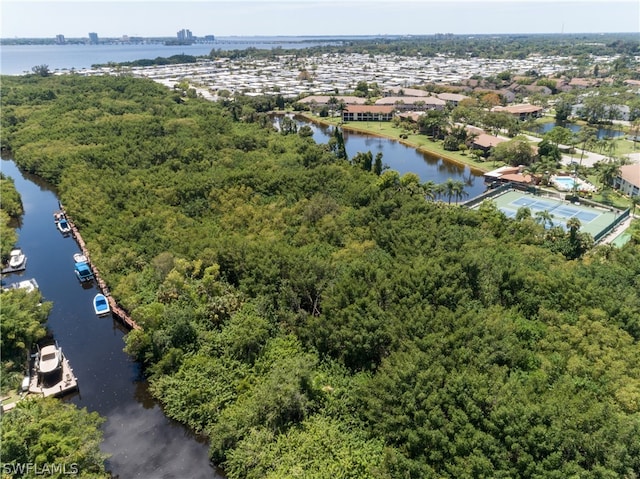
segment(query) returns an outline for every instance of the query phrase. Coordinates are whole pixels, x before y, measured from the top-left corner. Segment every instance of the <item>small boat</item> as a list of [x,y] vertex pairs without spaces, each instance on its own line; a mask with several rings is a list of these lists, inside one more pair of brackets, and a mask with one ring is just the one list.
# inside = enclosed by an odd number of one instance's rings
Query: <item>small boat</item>
[[32,279],[24,280],[16,283],[10,284],[8,287],[2,288],[6,291],[13,289],[24,289],[28,293],[35,291],[39,288],[37,281],[33,277]]
[[94,276],[87,262],[83,263],[75,263],[75,272],[78,279],[82,282],[91,281]]
[[75,253],[73,256],[74,262],[77,263],[88,263],[88,259],[84,254],[80,253]]
[[27,258],[26,257],[20,248],[16,248],[11,250],[8,264],[10,268],[16,270],[22,267],[26,266],[26,262]]
[[49,345],[43,347],[40,351],[37,367],[40,374],[47,374],[52,373],[62,368],[62,350],[55,345]]
[[110,313],[110,308],[109,304],[105,295],[99,293],[94,296],[93,302],[95,313],[100,316]]
[[71,229],[71,227],[67,219],[63,217],[57,221],[57,227],[61,233],[66,234],[70,233]]

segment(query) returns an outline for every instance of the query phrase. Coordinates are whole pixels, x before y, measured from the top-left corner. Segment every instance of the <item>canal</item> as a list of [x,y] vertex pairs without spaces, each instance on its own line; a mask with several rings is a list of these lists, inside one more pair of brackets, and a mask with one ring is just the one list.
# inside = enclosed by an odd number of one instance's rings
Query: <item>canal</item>
[[28,257],[27,269],[19,275],[13,274],[4,279],[8,283],[31,278],[36,279],[45,300],[54,302],[47,326],[69,360],[79,383],[79,392],[64,399],[105,417],[103,451],[108,454],[107,469],[117,478],[224,478],[209,462],[207,442],[180,424],[167,418],[159,405],[150,395],[139,364],[133,361],[123,350],[126,331],[112,316],[98,318],[93,311],[92,298],[98,291],[94,285],[84,286],[79,283],[74,273],[72,255],[80,250],[72,237],[63,237],[54,225],[53,214],[58,208],[58,201],[54,189],[36,177],[21,172],[12,161],[1,159],[1,173],[13,178],[24,205],[24,214],[18,230],[18,243]]

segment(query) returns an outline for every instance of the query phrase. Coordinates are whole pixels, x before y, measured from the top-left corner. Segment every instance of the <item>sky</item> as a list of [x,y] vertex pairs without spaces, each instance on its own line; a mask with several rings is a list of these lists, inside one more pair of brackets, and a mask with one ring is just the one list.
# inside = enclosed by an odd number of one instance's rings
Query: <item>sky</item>
[[61,34],[68,38],[87,38],[89,32],[96,32],[101,38],[129,36],[156,37],[174,37],[179,29],[189,29],[196,36],[322,35],[415,35],[441,33],[467,34],[514,33],[579,33],[640,32],[640,0],[440,0],[282,0],[278,1],[264,0],[194,0],[178,1],[164,0],[112,1],[90,0],[63,1],[43,0],[1,0],[0,5],[0,38],[47,38]]

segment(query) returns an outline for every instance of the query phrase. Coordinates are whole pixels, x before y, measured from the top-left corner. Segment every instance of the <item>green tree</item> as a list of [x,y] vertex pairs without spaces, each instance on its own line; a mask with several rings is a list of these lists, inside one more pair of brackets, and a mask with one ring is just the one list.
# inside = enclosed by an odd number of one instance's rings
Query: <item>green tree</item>
[[51,75],[51,73],[49,69],[49,66],[45,64],[43,64],[32,67],[32,71],[35,75],[43,77],[47,77]]
[[535,158],[535,153],[532,146],[526,139],[520,138],[513,138],[515,139],[500,143],[493,147],[491,153],[491,158],[497,162],[502,162],[514,166],[518,166],[522,165],[526,166],[532,163]]
[[[2,431],[2,439],[0,447],[3,463],[3,474],[15,466],[30,464],[37,464],[41,467],[57,465],[64,466],[64,470],[53,471],[48,477],[62,478],[74,472],[78,477],[97,479],[110,477],[105,468],[104,462],[107,456],[100,451],[102,433],[99,427],[103,421],[97,413],[91,413],[84,409],[78,409],[75,405],[61,402],[52,398],[22,400],[10,413],[3,414],[1,419]],[[12,477],[34,478],[40,475],[32,470],[25,474],[18,474]]]

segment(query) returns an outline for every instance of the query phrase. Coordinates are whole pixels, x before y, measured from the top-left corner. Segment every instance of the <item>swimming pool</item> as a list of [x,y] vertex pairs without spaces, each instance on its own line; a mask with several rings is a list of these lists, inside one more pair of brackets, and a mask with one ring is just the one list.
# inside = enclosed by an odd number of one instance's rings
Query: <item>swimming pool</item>
[[574,178],[570,177],[565,177],[557,176],[551,179],[556,188],[563,191],[569,191],[573,189],[579,185]]
[[593,185],[580,179],[569,176],[555,176],[551,178],[551,181],[556,188],[561,191],[570,191],[574,189],[578,191],[595,191],[596,189]]

